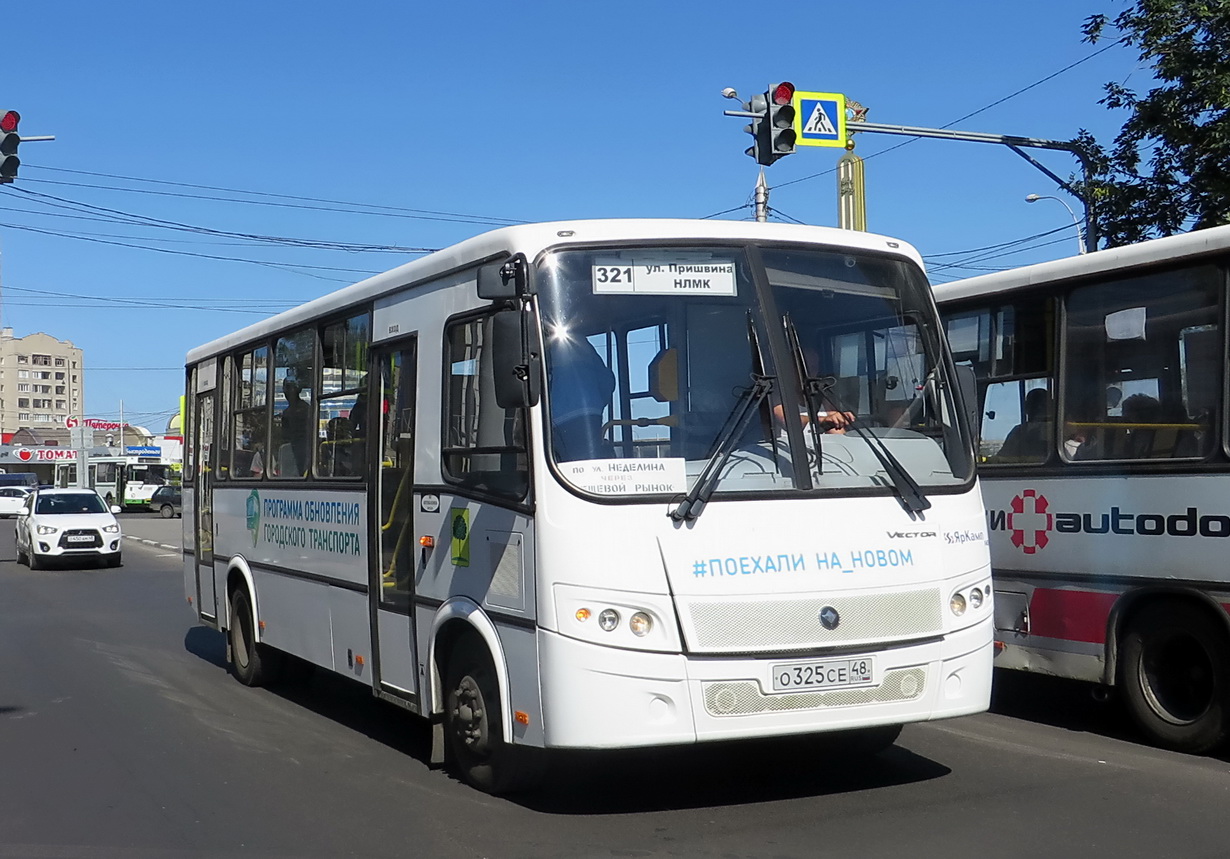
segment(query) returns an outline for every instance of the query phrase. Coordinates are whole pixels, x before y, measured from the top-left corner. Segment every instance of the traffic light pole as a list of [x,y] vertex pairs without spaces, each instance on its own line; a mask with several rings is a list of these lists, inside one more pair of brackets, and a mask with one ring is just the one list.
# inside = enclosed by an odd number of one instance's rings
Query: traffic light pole
[[1089,187],[1091,176],[1091,167],[1088,157],[1079,144],[1073,141],[1062,141],[1007,135],[880,124],[865,122],[851,122],[847,127],[852,132],[868,132],[1005,145],[1053,180],[1063,189],[1081,201],[1084,208],[1085,234],[1086,247],[1090,250],[1096,250],[1098,240],[1093,202],[1087,195],[1080,194],[1070,185],[1023,150],[1028,148],[1066,151],[1075,155],[1081,163],[1085,186]]
[[769,189],[766,182],[763,166],[760,170],[754,193],[755,205],[755,220],[758,222],[767,222]]

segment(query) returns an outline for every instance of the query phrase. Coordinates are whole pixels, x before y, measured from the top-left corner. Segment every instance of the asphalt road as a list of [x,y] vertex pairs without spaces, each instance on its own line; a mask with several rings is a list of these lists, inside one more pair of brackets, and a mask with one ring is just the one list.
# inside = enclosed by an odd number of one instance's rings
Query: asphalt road
[[509,800],[486,797],[427,765],[429,731],[418,719],[372,698],[366,688],[322,673],[280,689],[246,689],[227,675],[221,635],[194,625],[185,601],[178,551],[180,521],[125,513],[125,564],[122,568],[38,571],[15,565],[10,523],[0,523],[0,859],[129,859],[227,857],[791,857],[1224,857],[1229,851],[1223,815],[1230,804],[1230,757],[1189,757],[1143,746],[1114,707],[1095,703],[1081,685],[1013,675],[998,678],[993,713],[906,728],[897,746],[870,761],[842,761],[823,743],[777,742],[625,754],[573,754],[555,759],[550,785],[538,794]]

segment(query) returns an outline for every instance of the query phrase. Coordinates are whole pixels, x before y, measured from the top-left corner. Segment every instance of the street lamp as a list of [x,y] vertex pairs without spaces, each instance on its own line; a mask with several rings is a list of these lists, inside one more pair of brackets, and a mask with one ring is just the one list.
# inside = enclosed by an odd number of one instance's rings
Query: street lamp
[[1069,213],[1073,220],[1077,233],[1079,253],[1086,254],[1086,247],[1083,233],[1080,222],[1070,206],[1061,198],[1054,196],[1033,194],[1029,194],[1025,198],[1026,203],[1033,203],[1039,200],[1046,199],[1050,199],[1060,202]]

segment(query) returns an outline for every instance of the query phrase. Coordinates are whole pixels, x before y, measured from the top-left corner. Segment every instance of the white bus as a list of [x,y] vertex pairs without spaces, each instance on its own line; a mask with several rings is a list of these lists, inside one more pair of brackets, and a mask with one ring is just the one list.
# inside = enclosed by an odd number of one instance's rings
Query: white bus
[[[903,723],[975,713],[988,707],[993,644],[989,555],[970,439],[930,291],[914,248],[879,236],[824,228],[711,221],[571,221],[506,228],[477,237],[196,348],[187,356],[189,425],[184,472],[185,590],[200,622],[227,632],[233,673],[249,686],[264,682],[290,655],[370,685],[375,695],[434,720],[435,754],[480,790],[506,791],[531,782],[542,749],[639,747],[852,730],[865,749],[892,744]],[[848,411],[858,416],[850,431],[822,433]]]
[[[173,465],[163,460],[161,456],[117,455],[90,455],[88,459],[88,486],[103,496],[108,505],[117,504],[127,510],[145,511],[155,489],[179,479]],[[77,463],[72,461],[56,463],[54,482],[57,487],[73,487],[77,485]]]
[[982,413],[979,467],[987,509],[996,594],[997,665],[1116,686],[1136,722],[1156,744],[1197,753],[1219,746],[1230,732],[1230,473],[1226,433],[1227,279],[1230,274],[1230,227],[1220,227],[945,284],[935,288],[955,361],[976,368]]

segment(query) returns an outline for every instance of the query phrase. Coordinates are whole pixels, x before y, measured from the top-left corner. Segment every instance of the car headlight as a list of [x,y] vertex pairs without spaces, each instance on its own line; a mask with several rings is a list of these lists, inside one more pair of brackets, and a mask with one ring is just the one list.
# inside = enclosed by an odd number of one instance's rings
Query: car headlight
[[53,526],[39,524],[36,528],[36,532],[40,535],[50,535],[55,533],[59,530]]
[[101,530],[106,533],[119,533],[120,529],[119,525],[115,523],[108,525],[103,527]]

